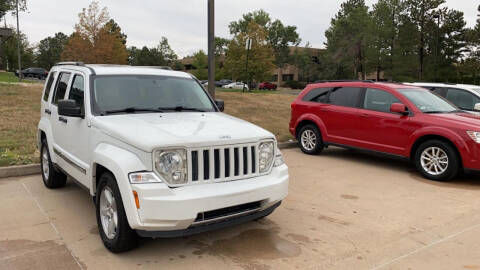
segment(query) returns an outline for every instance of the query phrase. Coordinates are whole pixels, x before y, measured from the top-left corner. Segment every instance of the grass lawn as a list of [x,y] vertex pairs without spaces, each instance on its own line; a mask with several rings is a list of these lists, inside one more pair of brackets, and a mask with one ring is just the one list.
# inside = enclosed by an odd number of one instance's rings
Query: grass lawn
[[[9,72],[0,72],[0,82],[11,83],[15,83],[19,82],[18,76],[17,78],[14,74],[15,73]],[[36,83],[36,81],[24,80],[21,81],[24,83]]]
[[[37,126],[40,114],[40,103],[42,88],[42,84],[12,84],[0,83],[0,166],[19,165],[39,162],[39,154],[36,148],[36,134]],[[247,93],[223,91],[217,91],[217,98],[225,100],[225,113],[254,123],[266,129],[275,134],[280,142],[286,141],[292,137],[288,131],[288,124],[290,117],[290,104],[296,96],[277,94],[273,91],[262,91],[262,93]]]

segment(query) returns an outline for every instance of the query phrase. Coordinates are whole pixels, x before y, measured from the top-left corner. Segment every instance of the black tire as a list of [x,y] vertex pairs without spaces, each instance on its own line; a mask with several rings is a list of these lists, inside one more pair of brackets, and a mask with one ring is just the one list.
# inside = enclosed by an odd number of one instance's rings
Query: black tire
[[[417,169],[425,178],[436,181],[448,181],[452,179],[457,176],[460,170],[460,159],[457,152],[451,144],[440,140],[431,140],[423,143],[416,150],[414,159],[415,165]],[[422,154],[425,150],[433,148],[431,147],[439,148],[447,155],[448,159],[442,159],[443,162],[447,162],[446,168],[444,172],[439,174],[433,174],[426,170],[422,164]],[[425,167],[428,164],[426,160],[424,160]]]
[[[116,181],[113,175],[109,172],[105,172],[100,177],[95,198],[97,223],[100,235],[105,247],[113,253],[121,253],[135,248],[138,244],[138,236],[134,230],[132,230],[128,222],[120,192]],[[100,215],[100,203],[103,191],[108,188],[113,194],[117,210],[117,225],[114,237],[110,239],[104,230]]]
[[[65,174],[57,170],[53,164],[49,153],[47,139],[42,139],[40,154],[41,168],[43,182],[46,187],[50,189],[55,189],[63,187],[66,185],[67,177]],[[44,154],[46,154],[46,158],[44,160]],[[47,165],[43,164],[48,161]]]
[[[321,134],[317,127],[314,125],[309,124],[302,127],[298,132],[297,136],[298,144],[300,148],[305,154],[314,155],[321,153],[324,147],[322,139]],[[302,135],[307,132],[312,132],[315,136],[315,141],[313,147],[308,147],[302,143]]]

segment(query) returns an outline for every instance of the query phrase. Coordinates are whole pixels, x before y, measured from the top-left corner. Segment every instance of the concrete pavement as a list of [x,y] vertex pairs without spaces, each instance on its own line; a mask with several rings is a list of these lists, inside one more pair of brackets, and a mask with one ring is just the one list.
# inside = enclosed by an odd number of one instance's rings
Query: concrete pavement
[[18,178],[0,179],[0,269],[189,269],[453,269],[480,269],[480,245],[477,239],[480,232],[480,180],[478,176],[463,176],[451,183],[438,183],[425,180],[408,163],[330,147],[321,156],[306,156],[297,149],[283,150],[291,175],[290,194],[280,208],[271,216],[263,220],[226,229],[178,239],[143,239],[137,250],[117,255],[109,253],[103,246],[98,234],[93,203],[87,192],[70,181],[64,189],[46,190],[39,175]]

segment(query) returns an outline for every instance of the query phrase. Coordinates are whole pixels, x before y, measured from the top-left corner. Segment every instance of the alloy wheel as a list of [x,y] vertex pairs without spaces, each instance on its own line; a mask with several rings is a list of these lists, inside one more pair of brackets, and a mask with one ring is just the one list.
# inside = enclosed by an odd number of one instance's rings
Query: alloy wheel
[[309,129],[306,129],[301,135],[301,141],[302,147],[308,151],[311,151],[315,149],[317,141],[317,137],[313,130]]
[[444,173],[448,169],[449,161],[447,153],[442,149],[438,147],[428,147],[422,152],[420,160],[422,168],[429,174],[434,175],[440,175]]
[[111,189],[107,186],[105,186],[101,193],[100,198],[100,205],[99,203],[100,211],[100,217],[103,231],[108,239],[114,239],[117,233],[118,221],[118,217],[117,206],[115,198]]

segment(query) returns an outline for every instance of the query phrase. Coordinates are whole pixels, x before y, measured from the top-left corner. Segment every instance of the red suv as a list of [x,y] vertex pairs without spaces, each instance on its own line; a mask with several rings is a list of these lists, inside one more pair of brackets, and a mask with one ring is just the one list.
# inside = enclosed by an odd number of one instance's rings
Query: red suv
[[259,84],[259,89],[262,90],[275,90],[277,89],[277,85],[272,83],[266,82],[264,82]]
[[425,177],[432,180],[449,180],[456,176],[460,170],[480,170],[480,116],[464,112],[439,96],[425,89],[401,84],[360,82],[329,82],[308,85],[291,105],[292,111],[290,126],[290,131],[298,140],[301,150],[307,154],[316,154],[329,145],[351,148],[363,149],[405,158],[414,162],[417,169]]

